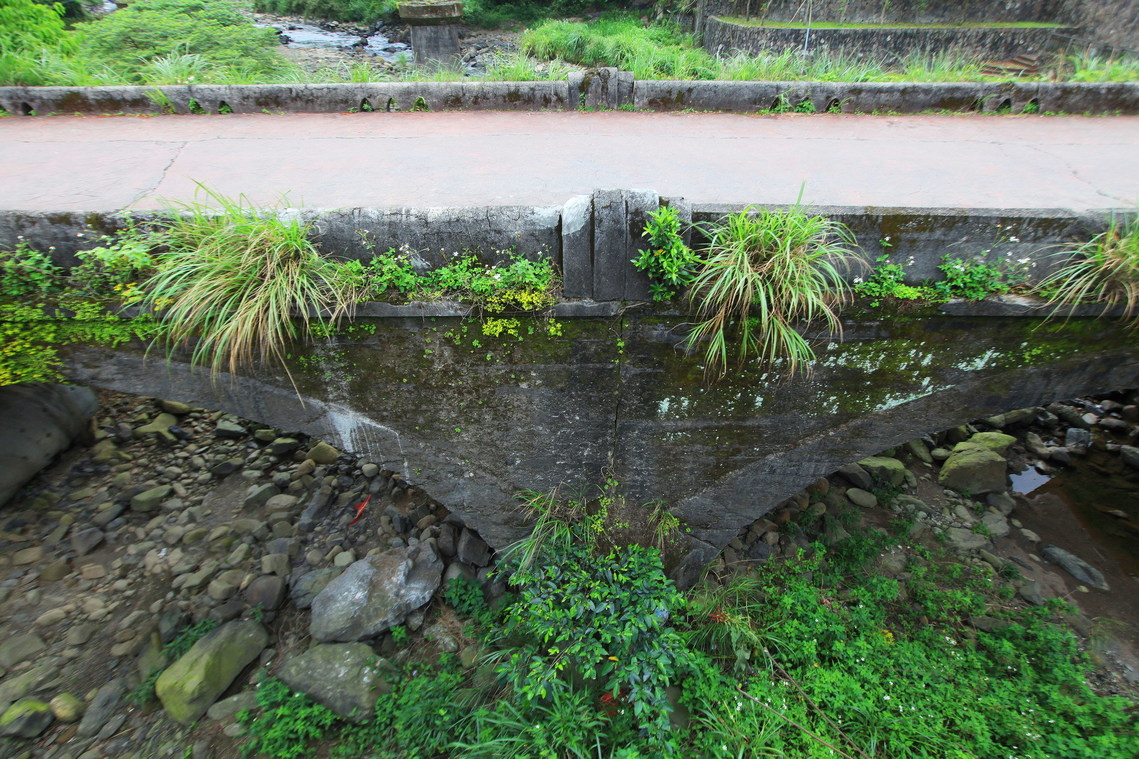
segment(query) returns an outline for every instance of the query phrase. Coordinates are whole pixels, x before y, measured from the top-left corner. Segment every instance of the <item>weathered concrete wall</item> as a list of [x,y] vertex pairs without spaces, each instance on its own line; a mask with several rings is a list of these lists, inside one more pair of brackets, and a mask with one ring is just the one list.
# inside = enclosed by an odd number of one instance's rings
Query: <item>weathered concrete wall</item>
[[844,341],[822,339],[815,344],[820,356],[810,377],[786,378],[776,369],[745,365],[709,380],[698,356],[686,356],[678,345],[687,328],[682,317],[637,316],[631,311],[614,318],[565,320],[562,336],[549,337],[538,323],[526,339],[488,337],[459,319],[378,319],[374,334],[357,333],[305,348],[291,348],[290,371],[304,400],[297,397],[283,371],[265,369],[253,377],[221,377],[213,384],[206,373],[134,348],[73,350],[66,365],[74,381],[221,409],[285,430],[312,434],[361,453],[423,487],[499,549],[529,529],[513,495],[523,488],[545,491],[596,484],[608,473],[638,502],[660,498],[690,526],[688,570],[698,569],[744,527],[820,476],[905,441],[979,417],[1063,398],[1136,386],[1139,381],[1139,354],[1131,334],[1111,321],[1074,320],[1041,326],[1037,319],[927,314],[892,320],[879,312],[848,315]]
[[[935,0],[846,0],[842,2],[815,3],[812,9],[814,20],[851,23],[877,23],[892,22],[905,23],[1030,22],[1063,23],[1071,20],[1071,10],[1066,0],[959,0],[955,2],[943,2]],[[707,0],[706,6],[708,15],[735,16],[744,17],[750,7],[752,18],[765,18],[778,21],[802,22],[806,20],[806,5],[800,0]]]
[[1088,45],[1095,54],[1111,56],[1127,53],[1133,56],[1139,56],[1139,4],[1132,0],[1067,0],[1066,14],[1082,29],[1078,41]]
[[840,29],[813,28],[808,30],[753,26],[730,23],[717,18],[710,18],[706,21],[703,43],[705,49],[716,55],[725,55],[740,51],[750,55],[806,49],[809,53],[839,53],[852,57],[865,57],[893,64],[916,52],[927,54],[955,51],[992,60],[1006,59],[1021,54],[1044,54],[1058,49],[1059,44],[1052,32],[1070,36],[1078,30],[1071,28],[1046,29],[1038,28],[974,28],[940,29],[936,28]]
[[[384,112],[420,108],[435,110],[488,110],[595,109],[684,110],[747,112],[767,111],[810,100],[816,113],[834,109],[847,113],[893,112],[908,113],[936,110],[1020,113],[1028,105],[1040,112],[1094,113],[1139,113],[1139,83],[1024,82],[921,83],[766,82],[634,80],[632,73],[607,68],[574,73],[562,82],[445,82],[342,84],[291,86],[263,85],[207,85],[161,88],[171,111],[178,113],[233,111],[237,113],[278,112],[360,112],[360,118],[380,118]],[[135,113],[163,113],[165,107],[151,95],[158,89],[139,87],[0,87],[0,108],[19,116],[56,114]]]
[[[458,251],[473,250],[489,261],[501,258],[501,251],[512,249],[527,255],[551,257],[563,272],[565,297],[605,301],[647,301],[649,280],[629,263],[646,244],[642,234],[648,214],[664,202],[677,208],[685,224],[717,222],[724,214],[743,210],[746,206],[715,204],[693,206],[682,198],[662,198],[650,190],[596,190],[592,195],[573,198],[561,207],[494,206],[463,208],[427,208],[292,210],[285,213],[313,223],[316,242],[326,254],[344,258],[368,258],[377,250],[406,247],[421,268],[435,268]],[[1027,258],[1029,274],[1036,279],[1058,263],[1054,252],[1084,242],[1106,227],[1109,211],[1084,216],[1059,209],[1020,210],[811,207],[808,211],[836,219],[849,226],[863,255],[871,261],[885,251],[897,262],[908,263],[907,272],[914,281],[936,277],[941,256],[980,257],[992,261]],[[75,265],[74,252],[92,246],[91,237],[116,232],[127,218],[116,214],[0,212],[0,248],[13,249],[21,237],[38,250],[50,250],[61,265]],[[129,218],[144,223],[154,214],[135,213]]]

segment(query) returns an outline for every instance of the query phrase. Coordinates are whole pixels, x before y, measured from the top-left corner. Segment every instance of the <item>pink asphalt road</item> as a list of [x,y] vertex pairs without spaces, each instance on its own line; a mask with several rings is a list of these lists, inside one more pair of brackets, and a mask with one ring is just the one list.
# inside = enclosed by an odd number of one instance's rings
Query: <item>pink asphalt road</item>
[[269,205],[285,193],[289,205],[313,208],[554,205],[597,188],[649,189],[697,203],[790,203],[803,193],[803,202],[817,205],[1089,210],[1139,205],[1139,117],[916,116],[673,114],[611,112],[450,112],[201,116],[8,118],[0,121],[0,211],[100,211],[159,208],[165,200],[192,200],[196,182],[227,195],[245,194],[256,204]]

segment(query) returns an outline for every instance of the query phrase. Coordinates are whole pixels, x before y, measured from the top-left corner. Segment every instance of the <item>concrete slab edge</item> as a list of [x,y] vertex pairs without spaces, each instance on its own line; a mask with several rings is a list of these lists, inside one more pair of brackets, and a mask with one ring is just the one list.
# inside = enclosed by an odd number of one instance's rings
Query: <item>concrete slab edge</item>
[[216,85],[68,87],[0,87],[0,109],[14,116],[77,114],[361,113],[362,117],[401,111],[495,110],[516,111],[591,109],[628,109],[662,111],[778,112],[909,113],[932,111],[1012,113],[1139,114],[1139,82],[1087,83],[1083,82],[861,83],[839,82],[764,82],[633,80],[632,73],[603,68],[557,81],[523,82],[398,82],[289,85]]
[[[435,268],[460,251],[475,251],[485,262],[500,262],[510,249],[528,256],[552,258],[566,274],[567,297],[604,303],[645,301],[646,284],[630,263],[643,243],[644,218],[653,202],[678,206],[694,224],[705,224],[749,207],[736,204],[689,204],[682,198],[659,198],[650,191],[598,190],[563,206],[437,208],[337,209],[283,209],[275,212],[313,222],[315,241],[326,254],[342,258],[370,259],[375,250],[402,249],[420,270]],[[858,251],[869,263],[884,255],[905,267],[909,282],[940,278],[938,267],[945,255],[994,263],[1017,263],[1033,281],[1058,267],[1074,248],[1105,229],[1112,217],[1130,217],[1135,209],[1109,209],[1081,214],[1065,209],[888,208],[853,206],[810,206],[803,210],[837,220],[850,228]],[[155,213],[41,212],[0,211],[0,249],[13,250],[19,242],[50,253],[61,266],[75,265],[74,252],[92,247],[102,235],[113,234],[129,221],[144,223],[156,217]],[[463,310],[458,304],[438,304],[374,314],[378,316],[440,316]],[[852,279],[868,273],[863,269],[849,272]],[[699,227],[692,233],[699,244]]]

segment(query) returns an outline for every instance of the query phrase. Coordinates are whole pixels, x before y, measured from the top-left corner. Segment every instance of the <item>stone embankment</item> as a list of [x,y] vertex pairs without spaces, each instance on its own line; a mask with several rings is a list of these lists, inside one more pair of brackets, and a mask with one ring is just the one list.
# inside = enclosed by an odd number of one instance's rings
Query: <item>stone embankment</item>
[[[234,715],[255,704],[255,685],[271,673],[350,720],[366,717],[383,683],[383,662],[400,662],[415,648],[458,653],[465,666],[477,667],[480,653],[440,597],[453,580],[464,580],[492,600],[506,589],[491,573],[495,557],[485,542],[410,480],[414,473],[390,471],[319,441],[175,402],[106,394],[93,426],[95,442],[73,449],[26,487],[0,516],[0,755],[68,759],[236,756],[242,729]],[[709,582],[778,558],[818,540],[836,546],[858,529],[879,529],[903,519],[913,540],[945,543],[964,562],[990,567],[994,583],[1010,583],[1022,603],[1042,605],[1049,596],[1071,596],[1073,601],[1129,593],[1112,566],[1095,566],[1078,544],[1044,543],[1031,527],[1032,505],[1009,487],[1008,472],[1030,466],[1045,470],[1068,465],[1095,446],[1139,470],[1139,393],[1112,400],[1070,402],[1017,411],[939,433],[840,469],[749,525],[712,565]],[[216,626],[179,658],[163,650],[182,630],[204,622]],[[901,546],[878,558],[878,572],[907,581],[907,555]],[[1134,652],[1123,645],[1104,688],[1126,688]],[[979,629],[993,620],[976,618]]]

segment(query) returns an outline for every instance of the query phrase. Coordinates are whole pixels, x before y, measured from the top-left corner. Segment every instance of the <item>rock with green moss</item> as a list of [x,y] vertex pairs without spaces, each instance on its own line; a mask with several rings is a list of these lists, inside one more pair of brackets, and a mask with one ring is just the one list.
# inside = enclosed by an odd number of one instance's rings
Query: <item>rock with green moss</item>
[[1016,442],[1016,437],[998,432],[980,432],[973,435],[966,441],[959,443],[954,447],[954,451],[960,450],[967,447],[974,447],[983,448],[1004,455],[1012,444]]
[[876,483],[886,483],[896,486],[902,485],[905,480],[905,465],[899,460],[894,458],[881,456],[874,456],[862,460],[857,463],[867,471]]
[[960,449],[956,449],[944,463],[938,477],[938,482],[942,487],[959,492],[973,495],[1006,490],[1008,485],[1006,460],[996,452],[981,446],[966,445]]
[[244,668],[258,656],[268,643],[268,634],[259,623],[248,620],[235,620],[222,625],[202,638],[183,656],[171,665],[157,680],[156,692],[164,708],[173,720],[188,725],[197,720],[232,683]]
[[32,699],[21,699],[8,708],[0,717],[0,735],[23,738],[35,738],[45,731],[54,719],[48,704]]

